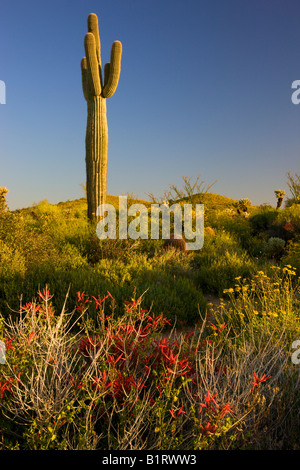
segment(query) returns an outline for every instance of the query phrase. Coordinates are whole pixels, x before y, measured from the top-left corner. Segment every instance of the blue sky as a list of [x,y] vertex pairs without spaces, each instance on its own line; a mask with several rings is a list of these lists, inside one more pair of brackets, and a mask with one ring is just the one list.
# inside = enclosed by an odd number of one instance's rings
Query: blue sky
[[6,83],[6,104],[0,104],[0,185],[9,188],[8,203],[10,209],[26,207],[45,199],[52,203],[83,197],[81,184],[85,182],[85,145],[86,103],[82,94],[80,62],[84,54],[83,40],[87,30],[87,15],[92,12],[98,14],[103,63],[109,61],[111,45],[115,39],[123,43],[122,69],[117,91],[107,102],[109,137],[108,193],[117,195],[132,193],[145,200],[150,192],[159,196],[173,183],[180,187],[183,175],[196,178],[199,173],[207,185],[217,180],[211,191],[237,199],[247,197],[255,204],[266,202],[275,205],[274,189],[285,189],[288,194],[286,172],[300,172],[300,107],[291,103],[292,81],[300,79],[300,4],[298,0],[71,0],[2,0],[0,8],[0,79]]

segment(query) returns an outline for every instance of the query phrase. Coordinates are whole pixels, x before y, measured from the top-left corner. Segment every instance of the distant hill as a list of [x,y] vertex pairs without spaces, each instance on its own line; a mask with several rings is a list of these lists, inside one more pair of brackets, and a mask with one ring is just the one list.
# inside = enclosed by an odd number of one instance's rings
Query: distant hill
[[[234,209],[237,200],[224,196],[212,193],[195,194],[191,199],[187,198],[180,199],[181,202],[191,202],[205,205],[205,209],[215,211],[215,210]],[[48,204],[51,206],[56,207],[66,213],[74,213],[81,214],[87,210],[87,203],[86,198],[79,198],[81,199],[63,201],[56,204],[50,204],[47,200],[41,201],[39,203],[25,209],[19,210],[17,211],[27,212],[44,203]],[[128,205],[139,203],[143,204],[148,208],[152,203],[149,201],[141,199],[137,199],[132,196],[127,196]],[[119,197],[114,195],[107,195],[107,203],[112,205],[118,209]]]
[[[215,210],[221,210],[227,208],[234,208],[237,200],[224,196],[212,193],[203,193],[192,196],[192,203],[204,204],[208,209]],[[71,201],[61,202],[56,204],[62,208],[72,208],[81,207],[87,203],[85,197],[80,199]],[[136,203],[140,203],[146,205],[147,207],[151,205],[151,202],[146,200],[141,199],[137,199],[131,196],[127,196],[128,203],[131,204]],[[107,195],[107,203],[114,205],[116,207],[118,206],[119,198],[118,196],[111,195]],[[181,201],[183,202],[188,200],[188,198],[183,198]]]
[[234,199],[224,196],[213,193],[201,193],[193,195],[191,198],[186,197],[180,200],[180,202],[186,202],[196,204],[204,204],[205,212],[209,212],[222,211],[226,209],[231,209],[236,210],[236,205],[238,201]]
[[236,203],[238,202],[237,200],[224,196],[212,193],[205,193],[201,194],[197,194],[192,197],[192,200],[194,203],[203,204],[209,209],[214,210],[219,210],[227,208],[234,208]]

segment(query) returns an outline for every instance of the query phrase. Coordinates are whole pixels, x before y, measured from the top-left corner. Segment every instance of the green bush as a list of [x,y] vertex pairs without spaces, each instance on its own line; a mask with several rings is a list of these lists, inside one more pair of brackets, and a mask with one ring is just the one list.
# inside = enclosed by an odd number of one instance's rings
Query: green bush
[[268,257],[273,258],[278,258],[282,254],[285,247],[286,242],[282,239],[277,237],[270,237],[263,247],[264,254]]
[[278,221],[278,225],[280,225],[286,231],[284,232],[289,232],[293,234],[294,235],[300,235],[300,204],[295,204],[291,206],[286,208],[280,212],[277,219]]
[[10,246],[6,243],[0,240],[0,278],[9,279],[17,274],[23,277],[25,275],[26,265],[24,256],[20,252],[19,250]]
[[269,207],[264,207],[266,208],[261,208],[258,212],[252,215],[249,219],[250,224],[252,229],[255,234],[259,234],[259,233],[268,231],[271,227],[278,215],[278,211],[276,209]]
[[188,258],[176,253],[163,253],[159,256],[148,258],[146,253],[134,253],[126,259],[103,259],[94,265],[88,264],[76,247],[66,243],[61,249],[61,253],[55,258],[35,265],[31,265],[23,279],[19,279],[17,270],[13,271],[14,275],[9,280],[2,278],[2,294],[0,300],[0,310],[4,316],[8,315],[11,309],[18,310],[20,295],[26,303],[32,301],[40,286],[48,285],[55,296],[54,307],[59,308],[69,288],[68,308],[73,309],[77,300],[77,291],[84,291],[90,296],[105,296],[108,290],[116,300],[116,315],[121,315],[124,307],[122,299],[133,295],[134,289],[140,295],[146,292],[144,301],[147,308],[153,308],[154,312],[160,311],[173,320],[176,318],[183,322],[192,324],[198,315],[198,306],[203,313],[206,307],[206,303],[201,289],[196,288],[192,274],[190,274]]
[[226,250],[223,254],[217,257],[213,257],[199,260],[196,270],[196,274],[197,284],[204,292],[208,292],[217,295],[222,295],[224,289],[228,288],[235,282],[235,278],[240,276],[245,277],[251,277],[255,271],[255,264],[246,253],[239,254]]
[[286,253],[282,258],[281,260],[282,264],[287,265],[289,265],[296,269],[297,273],[297,274],[300,278],[300,238],[297,238],[287,244]]

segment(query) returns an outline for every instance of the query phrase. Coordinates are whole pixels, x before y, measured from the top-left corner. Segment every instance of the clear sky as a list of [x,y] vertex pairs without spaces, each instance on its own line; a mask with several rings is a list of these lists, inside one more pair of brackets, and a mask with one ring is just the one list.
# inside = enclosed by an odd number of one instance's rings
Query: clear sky
[[107,102],[109,138],[108,193],[116,195],[132,193],[145,200],[151,191],[158,197],[173,183],[181,187],[182,175],[195,177],[200,173],[207,184],[217,180],[211,191],[237,199],[247,197],[255,204],[276,202],[274,189],[285,189],[288,194],[286,172],[300,172],[300,106],[292,103],[292,82],[300,79],[300,0],[17,0],[2,0],[0,6],[0,79],[6,84],[6,104],[0,104],[0,185],[9,188],[8,203],[10,209],[25,207],[45,199],[52,203],[83,197],[81,185],[85,183],[85,147],[86,103],[82,94],[80,62],[84,54],[83,40],[87,30],[87,15],[92,12],[98,14],[103,63],[109,61],[111,45],[115,39],[123,43],[122,69],[117,91]]

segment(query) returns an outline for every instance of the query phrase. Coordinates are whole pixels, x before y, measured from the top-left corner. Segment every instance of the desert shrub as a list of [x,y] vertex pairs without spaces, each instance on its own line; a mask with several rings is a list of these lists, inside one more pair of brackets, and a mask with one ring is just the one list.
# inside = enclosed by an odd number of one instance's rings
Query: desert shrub
[[251,234],[251,232],[249,232],[247,237],[245,237],[243,241],[242,246],[250,256],[253,259],[261,260],[264,254],[264,249],[266,242],[266,240],[267,236],[263,234],[255,235]]
[[255,271],[255,267],[254,263],[246,252],[239,254],[226,250],[225,252],[216,257],[199,258],[195,267],[196,272],[195,276],[197,280],[197,284],[203,291],[218,295],[222,294],[223,290],[231,286],[237,276],[251,276]]
[[[148,308],[155,307],[172,319],[178,318],[183,322],[192,324],[199,309],[204,312],[206,303],[201,289],[197,289],[192,275],[189,268],[189,260],[182,255],[175,253],[164,253],[159,256],[148,258],[147,253],[136,253],[125,259],[112,259],[104,258],[92,267],[81,254],[75,246],[65,244],[57,258],[30,266],[22,280],[15,276],[8,281],[4,279],[1,287],[2,293],[0,300],[0,312],[6,317],[11,310],[17,310],[21,294],[24,301],[29,302],[33,300],[35,293],[41,286],[47,284],[55,295],[54,305],[57,310],[63,299],[66,291],[70,289],[69,299],[68,300],[70,309],[74,308],[78,291],[85,291],[89,296],[104,295],[105,291],[110,291],[116,300],[116,315],[121,315],[123,311],[122,298],[130,297],[135,288],[140,295],[145,291],[145,304]],[[90,311],[91,318],[95,318],[95,312]]]
[[7,209],[6,196],[9,191],[6,187],[0,187],[0,215],[4,214],[4,213]]
[[86,265],[87,264],[87,260],[82,255],[81,251],[73,244],[69,243],[65,243],[61,248],[60,255],[60,262],[62,266],[66,269],[77,269],[82,267]]
[[125,260],[129,257],[136,251],[140,251],[141,245],[141,240],[121,239],[109,239],[100,240],[95,233],[91,233],[85,240],[83,248],[83,253],[86,258],[91,265],[95,265],[104,259],[120,259]]
[[[155,277],[157,280],[153,282],[153,276],[148,276],[144,272],[143,280],[137,283],[140,292],[144,292],[144,303],[146,307],[162,313],[172,320],[172,323],[181,326],[186,325],[194,325],[199,319],[199,312],[205,314],[207,302],[204,297],[201,289],[197,288],[193,282],[186,278],[173,276],[162,273]],[[148,284],[149,277],[152,278],[152,282]]]
[[299,235],[300,233],[300,204],[295,204],[281,211],[280,212],[278,216],[278,225],[280,225],[286,232],[290,232],[294,235]]
[[223,253],[226,249],[233,252],[241,252],[243,251],[240,245],[239,239],[232,233],[223,229],[215,230],[215,237],[206,237],[204,233],[204,245],[202,253],[209,254],[210,257],[216,257]]
[[251,205],[251,201],[247,198],[241,198],[240,200],[236,202],[235,206],[238,214],[247,213]]
[[275,209],[271,207],[261,207],[258,212],[254,213],[249,219],[250,224],[252,229],[255,234],[259,234],[261,232],[265,232],[269,230],[277,217],[278,217],[278,211]]
[[230,234],[242,248],[250,251],[251,249],[252,234],[251,233],[251,227],[249,219],[237,214],[231,209],[227,209],[220,211],[216,212],[214,218],[211,218],[210,221],[211,226],[220,233],[223,231]]
[[54,205],[50,203],[49,203],[47,199],[45,199],[36,204],[33,207],[33,212],[35,213],[36,217],[41,219],[44,220],[54,220],[59,218],[60,213],[60,209],[58,205]]
[[291,266],[295,268],[297,272],[297,275],[300,276],[300,239],[298,238],[292,241],[291,241],[287,244],[286,251],[285,255],[282,257],[281,261],[283,265],[287,265]]
[[282,254],[284,250],[286,242],[282,239],[277,237],[271,237],[264,243],[263,250],[264,254],[268,257],[273,258],[279,258]]
[[296,173],[294,174],[296,175],[292,175],[290,171],[287,174],[288,179],[287,183],[289,187],[291,193],[291,197],[286,199],[286,207],[290,207],[294,204],[299,204],[300,202],[300,175]]
[[25,275],[26,265],[24,257],[18,249],[14,249],[7,244],[0,240],[0,279],[8,279],[12,277],[16,274],[18,274],[23,277]]
[[96,270],[111,283],[111,292],[114,292],[114,286],[118,286],[131,289],[136,288],[140,294],[144,293],[144,303],[147,308],[152,308],[156,311],[158,310],[173,320],[176,318],[183,322],[190,324],[194,321],[199,307],[202,312],[205,311],[206,303],[201,290],[196,288],[193,277],[189,272],[190,270],[189,260],[185,255],[171,251],[149,259],[146,253],[137,253],[129,258],[125,263],[121,260],[103,260],[97,265]]
[[[206,273],[207,273],[213,265],[215,270],[217,265],[221,265],[223,260],[225,260],[226,267],[232,255],[234,259],[240,256],[246,256],[246,252],[241,246],[239,239],[232,233],[222,230],[215,230],[215,237],[204,237],[204,244],[203,248],[199,253],[195,253],[191,261],[191,265],[195,271],[198,283],[199,281],[199,275],[203,282],[203,291],[212,283],[216,286],[219,280],[213,281],[213,275],[207,277],[205,282]],[[215,287],[208,290],[216,292]]]
[[[238,332],[249,324],[251,324],[251,330],[263,328],[266,335],[270,334],[272,328],[272,337],[280,339],[283,325],[286,333],[284,334],[289,335],[287,343],[290,344],[294,341],[294,337],[299,327],[299,302],[300,286],[299,279],[295,270],[290,264],[283,267],[272,265],[268,274],[266,270],[256,272],[251,278],[240,276],[236,277],[234,287],[224,290],[225,296],[230,299],[229,309],[227,303],[221,303],[220,308],[221,316],[216,315],[220,321],[230,321],[231,323],[233,332]],[[255,341],[259,338],[254,335]]]

